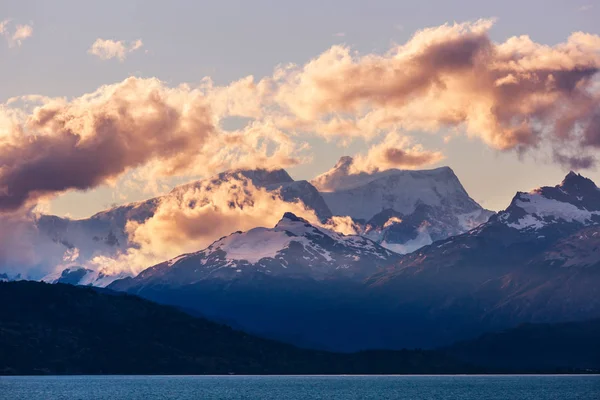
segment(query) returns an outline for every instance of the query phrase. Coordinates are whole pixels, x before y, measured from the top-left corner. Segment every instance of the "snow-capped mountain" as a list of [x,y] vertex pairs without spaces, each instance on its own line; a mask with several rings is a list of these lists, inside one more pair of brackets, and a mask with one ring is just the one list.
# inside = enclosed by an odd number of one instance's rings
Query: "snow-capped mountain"
[[256,187],[265,188],[270,191],[279,190],[284,201],[292,202],[300,200],[310,208],[314,209],[318,217],[325,219],[331,216],[331,212],[315,188],[306,181],[294,181],[285,170],[259,170],[240,170],[224,172],[208,179],[194,182],[176,187],[167,195],[139,202],[124,205],[100,212],[89,218],[76,220],[49,215],[42,215],[38,221],[38,227],[41,233],[52,239],[56,243],[63,245],[65,249],[77,249],[80,259],[88,259],[95,254],[111,255],[130,247],[125,227],[128,221],[143,222],[152,216],[163,198],[173,196],[180,196],[191,189],[201,187],[207,180],[214,186],[235,178],[245,178],[251,180]]
[[540,231],[558,224],[572,224],[576,226],[587,226],[600,223],[600,191],[591,180],[571,171],[560,184],[554,187],[542,187],[527,193],[519,192],[505,211],[498,214],[494,219],[514,229],[529,231]]
[[418,171],[393,169],[368,173],[353,173],[351,167],[354,160],[350,157],[342,157],[333,169],[311,181],[321,194],[334,215],[349,216],[358,222],[360,233],[399,253],[408,253],[432,242],[465,232],[487,221],[493,212],[484,209],[470,197],[450,167]]
[[[600,240],[600,191],[592,181],[571,172],[559,186],[538,188],[528,193],[517,193],[508,208],[494,216],[486,223],[466,233],[434,243],[402,258],[395,267],[376,274],[368,279],[368,285],[374,290],[391,293],[404,293],[395,299],[400,307],[424,307],[429,315],[463,314],[468,311],[469,323],[501,328],[524,322],[553,322],[600,317],[600,258],[598,247]],[[460,326],[456,318],[452,324]]]
[[144,270],[135,278],[116,282],[110,287],[122,290],[127,287],[159,283],[173,286],[194,284],[199,281],[217,279],[225,280],[245,278],[257,274],[273,276],[321,280],[331,278],[363,279],[396,260],[398,255],[361,236],[344,235],[322,228],[314,226],[291,213],[286,213],[274,228],[255,228],[245,232],[236,232],[215,242],[205,249],[191,254],[186,254]]
[[61,271],[54,272],[42,278],[41,281],[54,284],[59,283],[87,286],[106,287],[114,281],[118,279],[122,279],[130,275],[124,273],[116,274],[107,274],[82,267],[68,267]]
[[[180,196],[193,189],[204,187],[208,184],[215,187],[235,179],[246,179],[252,182],[254,186],[273,192],[278,192],[284,201],[293,202],[301,201],[309,208],[313,209],[318,217],[324,220],[331,216],[331,212],[317,190],[308,181],[294,181],[284,169],[274,170],[258,169],[254,170],[239,170],[223,172],[210,178],[179,186],[166,195],[139,202],[124,205],[100,212],[89,218],[76,220],[49,215],[41,215],[36,222],[39,234],[56,244],[53,258],[56,265],[65,264],[70,265],[65,271],[69,273],[73,265],[81,265],[98,255],[110,257],[125,251],[134,244],[130,243],[125,225],[130,221],[141,223],[153,216],[161,201]],[[96,273],[93,280],[90,274],[87,279],[95,285],[110,283],[110,279],[101,273]],[[57,280],[63,271],[59,269],[45,279]],[[209,202],[211,198],[207,197],[199,200]]]

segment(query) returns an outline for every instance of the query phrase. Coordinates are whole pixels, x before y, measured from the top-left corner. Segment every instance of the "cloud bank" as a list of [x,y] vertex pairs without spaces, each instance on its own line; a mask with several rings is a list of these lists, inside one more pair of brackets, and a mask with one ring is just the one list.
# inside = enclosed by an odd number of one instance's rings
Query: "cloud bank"
[[281,67],[273,77],[278,86],[273,100],[284,110],[279,120],[282,126],[303,130],[314,130],[327,137],[374,137],[389,129],[437,131],[443,128],[455,128],[480,139],[493,148],[523,152],[545,146],[553,148],[556,154],[555,161],[568,165],[582,165],[581,158],[600,148],[600,91],[598,80],[600,65],[600,36],[574,32],[565,42],[552,46],[536,43],[527,36],[512,37],[501,43],[493,43],[488,33],[493,24],[492,20],[480,20],[475,22],[439,26],[418,31],[407,43],[393,47],[385,55],[371,54],[360,56],[347,47],[335,46],[304,65]]
[[0,211],[15,210],[32,204],[42,198],[70,190],[86,190],[114,180],[133,168],[144,167],[153,176],[204,175],[231,168],[251,167],[260,165],[264,168],[294,165],[298,160],[291,154],[298,154],[298,147],[289,137],[267,123],[253,122],[240,131],[224,132],[218,127],[219,116],[213,112],[206,94],[201,90],[183,86],[169,88],[156,79],[129,78],[118,84],[103,86],[95,92],[69,101],[65,99],[46,99],[29,113],[0,107]]

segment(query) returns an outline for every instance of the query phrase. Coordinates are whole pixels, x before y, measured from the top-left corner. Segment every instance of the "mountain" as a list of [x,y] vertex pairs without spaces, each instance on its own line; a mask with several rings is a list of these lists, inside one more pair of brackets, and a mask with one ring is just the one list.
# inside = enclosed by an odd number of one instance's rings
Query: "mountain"
[[470,197],[452,170],[448,166],[431,170],[414,171],[393,169],[369,173],[363,172],[354,173],[352,167],[354,160],[350,157],[342,157],[333,169],[315,178],[311,183],[318,189],[333,214],[352,217],[360,227],[358,232],[399,253],[408,253],[432,242],[465,232],[487,221],[493,212],[484,209]]
[[420,312],[431,322],[438,321],[438,342],[493,329],[502,329],[527,322],[541,322],[545,323],[600,318],[600,257],[598,253],[600,241],[600,227],[599,223],[600,191],[591,180],[570,172],[561,184],[551,187],[542,187],[527,193],[517,193],[507,209],[490,218],[488,222],[466,233],[434,243],[402,258],[395,267],[375,274],[366,281],[368,286],[385,297],[391,313]]
[[[26,278],[53,282],[57,281],[64,271],[70,275],[70,282],[75,283],[75,276],[83,276],[78,283],[105,286],[119,277],[100,271],[74,274],[73,270],[89,266],[89,261],[98,256],[113,257],[137,245],[130,241],[126,229],[127,222],[142,223],[152,217],[161,202],[175,199],[185,208],[183,197],[186,192],[195,190],[200,202],[209,203],[211,189],[235,180],[246,180],[252,182],[254,186],[279,193],[283,200],[291,203],[301,201],[323,222],[337,223],[332,218],[331,206],[336,207],[336,214],[343,215],[344,210],[339,210],[341,204],[348,208],[367,209],[374,214],[367,220],[358,219],[364,214],[353,214],[355,232],[368,238],[397,253],[408,253],[436,240],[461,233],[487,219],[490,213],[480,207],[468,196],[451,170],[447,167],[429,171],[408,171],[390,170],[368,174],[351,175],[342,165],[333,170],[341,181],[350,191],[320,192],[310,182],[293,180],[284,169],[268,170],[263,169],[227,171],[206,179],[179,186],[166,195],[148,200],[124,205],[100,212],[89,218],[76,220],[43,214],[36,221],[39,242],[44,242],[44,265],[35,269],[48,272],[49,266],[52,272],[46,275],[39,273],[26,274]],[[317,178],[314,182],[322,185],[325,179]],[[347,158],[344,165],[350,165],[352,158]],[[364,193],[375,195],[373,200]],[[338,201],[334,196],[343,196]]]
[[117,282],[111,286],[122,290],[128,286],[142,286],[163,283],[172,286],[188,285],[203,280],[221,279],[226,280],[252,279],[253,275],[260,274],[293,278],[321,280],[335,278],[363,279],[399,258],[396,254],[380,246],[368,239],[358,236],[346,236],[326,229],[313,226],[305,220],[287,212],[274,228],[255,228],[247,232],[236,232],[213,243],[208,248],[192,254],[186,254],[144,270],[135,278]]
[[[215,242],[206,249],[192,254],[186,254],[142,271],[138,276],[115,281],[108,288],[138,295],[157,302],[175,305],[253,333],[309,347],[340,350],[355,349],[356,335],[368,334],[369,328],[356,318],[365,305],[370,308],[370,303],[365,302],[362,281],[369,276],[398,260],[398,255],[361,236],[347,236],[314,226],[290,213],[286,213],[274,228],[256,228],[244,233],[236,232]],[[348,334],[348,324],[355,325],[352,334]],[[379,336],[377,331],[370,335]]]
[[[260,229],[223,238],[205,250],[164,263],[142,272],[138,277],[115,281],[109,288],[130,292],[159,302],[176,305],[254,333],[303,346],[340,351],[350,351],[371,348],[435,347],[474,337],[487,331],[504,329],[528,322],[552,323],[570,320],[584,320],[600,317],[600,251],[600,225],[595,222],[598,189],[587,179],[570,173],[560,185],[517,194],[507,209],[471,231],[436,242],[404,256],[383,254],[381,247],[368,240],[330,234],[287,214],[274,229]],[[349,247],[335,238],[367,241]],[[357,263],[343,269],[335,268],[356,257]],[[380,221],[403,217],[390,211]],[[332,246],[321,242],[327,236]]]
[[519,192],[513,199],[509,207],[495,218],[499,222],[518,230],[528,232],[543,232],[548,229],[555,230],[559,225],[567,229],[571,226],[575,228],[592,225],[600,223],[600,191],[593,181],[571,171],[560,184],[554,187],[542,187],[527,193]]
[[[180,197],[188,191],[208,186],[218,186],[233,179],[245,179],[250,181],[257,187],[273,192],[278,191],[284,201],[293,202],[301,201],[309,208],[313,209],[318,217],[325,220],[332,215],[318,191],[307,181],[294,181],[284,169],[273,170],[257,169],[255,170],[239,170],[223,172],[210,178],[179,186],[164,196],[116,207],[96,214],[89,218],[76,220],[48,215],[41,215],[37,221],[37,227],[41,236],[55,243],[53,256],[47,256],[57,265],[78,263],[82,264],[98,255],[113,256],[134,245],[129,241],[125,226],[130,221],[141,223],[153,216],[161,201],[173,197]],[[93,277],[91,273],[79,284],[107,285],[119,276],[110,277],[97,272]],[[59,269],[48,276],[34,278],[48,281],[56,281],[63,271]],[[70,265],[64,270],[68,272],[77,266]],[[210,198],[206,197],[204,201],[208,202]]]
[[[505,329],[527,322],[551,323],[600,317],[600,266],[599,261],[600,225],[595,222],[598,188],[580,175],[569,174],[560,185],[517,194],[507,209],[491,217],[489,221],[468,232],[435,242],[405,256],[383,253],[384,248],[367,239],[328,233],[288,214],[275,228],[236,233],[216,242],[207,249],[160,264],[143,272],[138,277],[115,281],[110,288],[136,294],[158,302],[172,304],[260,335],[309,347],[340,351],[352,351],[371,348],[436,347],[471,338],[488,331]],[[376,223],[403,218],[400,214],[390,210]]]
[[0,282],[0,303],[12,305],[0,308],[0,375],[119,374],[281,374],[461,373],[477,371],[452,360],[444,354],[430,351],[383,351],[340,354],[300,349],[290,345],[259,338],[201,318],[197,318],[170,307],[159,305],[130,295],[118,295],[109,291],[61,284],[51,285],[37,282],[22,281],[8,283]]
[[116,280],[130,276],[126,273],[112,274],[105,274],[101,272],[79,266],[65,268],[64,270],[55,272],[47,275],[40,280],[47,283],[62,283],[74,285],[94,286],[99,287],[104,287]]

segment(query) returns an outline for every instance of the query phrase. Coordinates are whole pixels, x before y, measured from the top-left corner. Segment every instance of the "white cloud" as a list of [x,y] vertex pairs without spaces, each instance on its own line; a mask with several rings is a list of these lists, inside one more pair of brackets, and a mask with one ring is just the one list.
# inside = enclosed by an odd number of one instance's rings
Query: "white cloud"
[[103,60],[107,60],[117,58],[121,61],[124,61],[128,54],[137,50],[143,46],[142,40],[140,39],[130,42],[109,40],[98,38],[92,45],[88,51],[88,53],[96,56]]
[[33,29],[32,25],[28,24],[19,24],[15,26],[13,31],[10,30],[9,27],[12,21],[11,19],[6,19],[0,22],[0,35],[4,36],[8,43],[9,47],[21,46],[22,42],[33,35]]

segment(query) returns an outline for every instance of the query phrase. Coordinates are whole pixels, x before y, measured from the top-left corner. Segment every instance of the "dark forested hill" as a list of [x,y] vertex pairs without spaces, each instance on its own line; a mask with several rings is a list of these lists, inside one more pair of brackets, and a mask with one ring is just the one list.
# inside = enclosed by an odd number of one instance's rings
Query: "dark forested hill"
[[194,317],[172,307],[156,304],[135,296],[99,289],[69,285],[19,281],[0,284],[0,375],[17,374],[339,374],[407,374],[513,372],[600,372],[600,320],[559,324],[530,324],[502,332],[490,334],[437,351],[406,350],[398,351],[368,351],[348,354],[302,349],[286,344],[256,337],[204,319]]
[[430,351],[373,351],[350,354],[338,354],[297,348],[293,346],[252,336],[201,318],[196,318],[174,308],[156,304],[132,295],[102,293],[92,288],[58,284],[54,285],[36,282],[0,282],[0,374],[225,374],[229,373],[268,374],[308,373],[313,374],[342,373],[425,373],[472,372],[443,355]]
[[570,371],[579,372],[600,372],[600,319],[586,321],[551,324],[524,324],[518,327],[501,332],[484,334],[477,339],[456,344],[449,349],[449,354],[461,360],[483,366],[488,369],[535,371],[549,372],[554,371],[566,372]]

